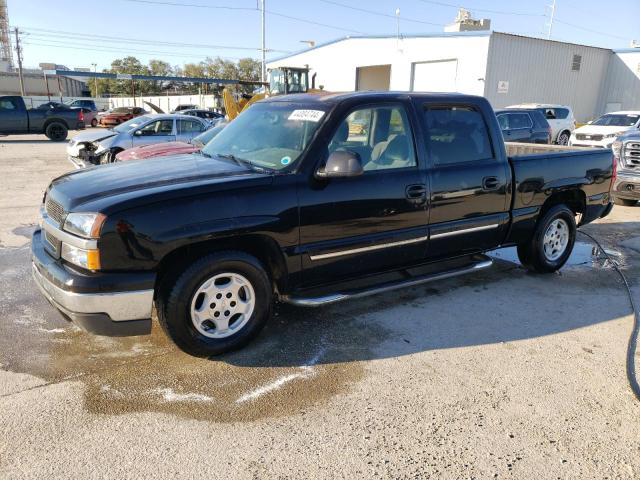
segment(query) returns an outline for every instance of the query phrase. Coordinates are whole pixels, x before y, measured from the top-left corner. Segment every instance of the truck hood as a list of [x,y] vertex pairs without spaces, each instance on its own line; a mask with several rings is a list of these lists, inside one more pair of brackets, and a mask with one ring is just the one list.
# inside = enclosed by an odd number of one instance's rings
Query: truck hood
[[57,178],[50,184],[49,195],[68,211],[82,204],[116,196],[121,196],[130,198],[167,192],[184,188],[194,188],[199,185],[211,183],[223,183],[238,180],[242,177],[258,177],[271,178],[269,174],[257,173],[247,167],[225,160],[207,157],[200,154],[187,154],[168,157],[163,157],[98,166],[72,172]]
[[619,132],[626,132],[630,130],[634,130],[634,127],[614,126],[603,126],[589,125],[585,125],[573,131],[576,133],[590,135],[602,135],[613,134]]

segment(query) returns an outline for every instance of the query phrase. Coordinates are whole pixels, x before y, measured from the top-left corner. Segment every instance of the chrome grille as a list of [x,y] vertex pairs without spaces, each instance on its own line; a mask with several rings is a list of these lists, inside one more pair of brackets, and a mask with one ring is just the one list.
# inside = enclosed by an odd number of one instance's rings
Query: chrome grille
[[596,135],[580,134],[576,134],[576,139],[581,140],[585,140],[600,141],[603,139],[603,135]]
[[45,208],[47,215],[54,220],[60,225],[63,223],[64,218],[66,214],[63,207],[57,202],[47,197]]
[[640,141],[635,140],[633,141],[629,141],[624,144],[622,156],[623,162],[623,167],[630,169],[636,169],[640,170]]

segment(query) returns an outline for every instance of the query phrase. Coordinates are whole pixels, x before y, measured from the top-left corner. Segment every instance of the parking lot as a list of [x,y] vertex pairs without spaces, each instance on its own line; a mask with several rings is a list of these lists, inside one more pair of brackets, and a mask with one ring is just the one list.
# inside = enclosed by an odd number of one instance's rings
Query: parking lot
[[[155,323],[151,336],[124,338],[91,337],[63,319],[41,296],[30,277],[30,235],[36,223],[43,190],[52,178],[73,169],[65,157],[65,143],[53,143],[40,135],[0,137],[0,280],[0,477],[5,478],[203,478],[372,478],[638,478],[640,472],[639,402],[633,397],[625,372],[625,354],[633,319],[625,289],[615,272],[580,234],[573,257],[558,275],[538,276],[526,273],[506,250],[498,253],[494,267],[472,275],[316,309],[277,306],[275,316],[256,341],[240,351],[209,360],[190,357],[175,348]],[[584,228],[602,242],[623,268],[640,303],[640,207],[615,207],[610,216]]]

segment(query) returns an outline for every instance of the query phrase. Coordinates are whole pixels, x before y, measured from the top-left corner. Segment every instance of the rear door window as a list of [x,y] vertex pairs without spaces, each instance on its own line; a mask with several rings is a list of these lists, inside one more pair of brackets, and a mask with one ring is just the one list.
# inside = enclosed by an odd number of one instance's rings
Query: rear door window
[[529,114],[525,113],[509,113],[509,121],[510,129],[527,129],[532,128],[533,124]]
[[487,126],[481,112],[472,106],[456,106],[434,106],[428,107],[424,110],[426,129],[426,143],[428,152],[435,164],[440,165],[485,160],[494,158]]
[[564,108],[557,108],[556,107],[555,112],[556,119],[567,119],[567,118],[569,114],[569,110]]
[[179,133],[199,133],[203,131],[204,127],[201,122],[195,120],[191,120],[179,119]]
[[11,99],[4,99],[0,100],[0,111],[11,111],[18,110],[17,103],[15,100]]

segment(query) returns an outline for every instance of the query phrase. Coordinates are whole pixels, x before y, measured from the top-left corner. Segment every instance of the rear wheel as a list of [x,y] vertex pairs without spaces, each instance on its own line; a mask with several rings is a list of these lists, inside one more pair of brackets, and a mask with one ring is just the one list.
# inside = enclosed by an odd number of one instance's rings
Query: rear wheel
[[556,205],[546,212],[544,216],[540,219],[532,237],[528,242],[518,245],[517,250],[519,259],[524,267],[531,271],[539,273],[549,273],[559,270],[566,262],[571,254],[575,242],[576,230],[575,215],[566,205]]
[[45,134],[50,140],[55,141],[64,141],[67,137],[68,133],[68,129],[63,123],[59,122],[53,122],[48,124],[45,130]]
[[160,287],[156,302],[159,322],[165,331],[179,348],[192,355],[205,357],[224,353],[242,347],[258,334],[271,316],[272,296],[271,282],[264,268],[257,259],[243,252],[226,251],[208,255],[197,260],[178,275],[176,280]]
[[568,145],[570,137],[570,133],[566,131],[563,131],[558,137],[557,141],[558,145],[562,145],[564,146]]
[[626,199],[615,197],[612,199],[614,200],[614,204],[622,206],[635,206],[637,202],[636,200],[630,199]]

